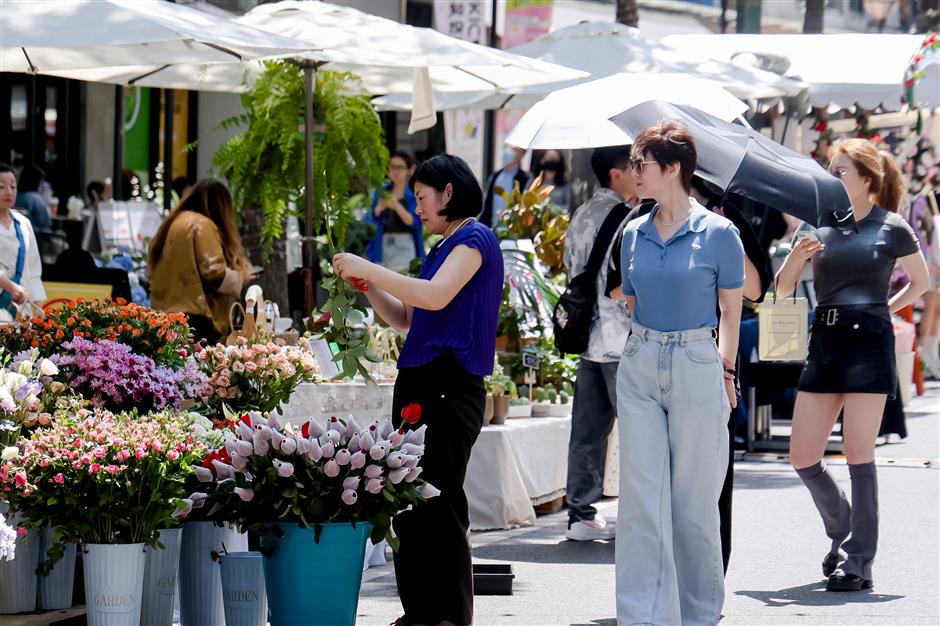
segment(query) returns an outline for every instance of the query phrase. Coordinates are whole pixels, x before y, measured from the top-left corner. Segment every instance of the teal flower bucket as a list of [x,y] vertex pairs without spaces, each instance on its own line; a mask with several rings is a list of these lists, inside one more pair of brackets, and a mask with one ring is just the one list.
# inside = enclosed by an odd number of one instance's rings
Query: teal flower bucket
[[285,533],[282,538],[272,537],[273,555],[264,559],[264,567],[271,626],[355,626],[364,557],[365,545],[372,528],[371,524],[359,522],[354,528],[351,523],[322,525],[322,532],[317,544],[313,526],[302,528],[296,524],[274,524]]

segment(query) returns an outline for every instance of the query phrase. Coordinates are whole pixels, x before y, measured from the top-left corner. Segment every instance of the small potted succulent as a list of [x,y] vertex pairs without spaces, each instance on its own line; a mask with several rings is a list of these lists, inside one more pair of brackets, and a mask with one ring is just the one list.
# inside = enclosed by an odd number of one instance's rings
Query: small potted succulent
[[[502,366],[496,359],[493,373],[485,378],[485,386],[487,394],[487,404],[484,417],[484,423],[503,424],[509,412],[510,399],[507,394],[514,382],[506,374]],[[486,415],[491,413],[491,419],[487,422]]]
[[566,381],[561,384],[561,390],[556,389],[554,386],[547,386],[541,387],[535,390],[536,401],[532,408],[532,415],[544,417],[550,416],[557,417],[570,416],[572,408],[571,397],[573,394],[573,389],[570,383]]
[[507,418],[527,418],[532,416],[532,406],[528,397],[528,388],[524,386],[524,393],[521,393],[522,389],[517,387],[514,382],[510,382],[509,389],[509,404]]

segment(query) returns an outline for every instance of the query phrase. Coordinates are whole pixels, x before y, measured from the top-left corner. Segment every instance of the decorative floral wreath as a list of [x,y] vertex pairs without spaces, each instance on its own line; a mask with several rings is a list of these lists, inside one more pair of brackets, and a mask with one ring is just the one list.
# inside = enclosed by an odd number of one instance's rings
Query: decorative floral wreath
[[901,103],[909,105],[911,108],[915,108],[914,89],[916,84],[924,75],[924,71],[919,67],[921,62],[926,54],[932,52],[940,54],[940,39],[937,32],[932,32],[927,35],[918,50],[914,55],[905,73],[905,92],[901,99]]

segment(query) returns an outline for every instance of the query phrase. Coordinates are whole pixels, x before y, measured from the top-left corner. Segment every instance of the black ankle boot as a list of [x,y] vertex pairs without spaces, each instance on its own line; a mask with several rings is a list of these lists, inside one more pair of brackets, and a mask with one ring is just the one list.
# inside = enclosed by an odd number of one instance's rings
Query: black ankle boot
[[839,568],[839,564],[845,559],[839,554],[828,553],[822,563],[823,576],[828,578],[830,576]]

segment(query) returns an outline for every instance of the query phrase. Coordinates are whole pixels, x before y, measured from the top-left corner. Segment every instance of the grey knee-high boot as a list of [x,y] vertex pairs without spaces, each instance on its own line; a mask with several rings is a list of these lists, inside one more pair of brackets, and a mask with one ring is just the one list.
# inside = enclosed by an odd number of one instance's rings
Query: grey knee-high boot
[[832,540],[830,554],[844,558],[844,553],[839,549],[851,530],[852,510],[844,493],[830,474],[824,462],[820,461],[812,466],[795,470],[798,474],[810,492],[814,502],[823,520],[827,536]]
[[876,552],[878,537],[878,500],[876,467],[874,462],[860,464],[849,464],[849,468],[852,485],[851,536],[843,547],[848,556],[841,569],[847,574],[853,574],[867,580],[872,580],[872,566]]

